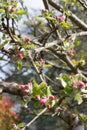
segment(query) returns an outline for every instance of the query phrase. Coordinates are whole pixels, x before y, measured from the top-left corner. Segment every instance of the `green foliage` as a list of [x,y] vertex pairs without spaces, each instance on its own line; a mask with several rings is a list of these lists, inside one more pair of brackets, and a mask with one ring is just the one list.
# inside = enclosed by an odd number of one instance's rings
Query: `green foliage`
[[77,104],[81,104],[83,101],[82,97],[80,93],[77,93],[74,97],[74,99],[79,103]]
[[62,27],[67,28],[68,29],[72,27],[72,24],[69,22],[65,22],[65,21],[61,23]]
[[17,69],[20,70],[22,69],[22,62],[23,61],[19,60],[18,61],[16,64]]
[[[81,76],[77,75],[75,75],[69,76],[65,74],[61,74],[59,78],[56,78],[61,81],[62,87],[63,85],[64,89],[61,94],[64,95],[66,95],[66,97],[69,97],[68,100],[73,99],[77,101],[79,105],[80,104],[83,102],[83,101],[81,93],[83,90],[85,93],[86,87],[85,85],[85,88],[81,87],[81,89],[78,85],[78,83],[82,80]],[[67,101],[66,98],[65,100]],[[66,103],[67,105],[67,102]]]
[[27,10],[25,10],[19,9],[21,10],[17,10],[15,14],[20,15],[26,14],[27,15],[28,14]]
[[40,95],[42,97],[43,96],[47,96],[47,97],[52,94],[52,88],[50,86],[46,86],[48,85],[44,82],[43,82],[39,84],[37,84],[34,80],[33,82],[33,94],[32,94],[35,98],[36,95]]
[[80,117],[83,121],[86,127],[87,125],[87,115],[80,113],[82,114],[79,114]]
[[74,42],[75,46],[80,46],[80,41],[77,39],[76,38]]
[[[71,101],[75,101],[77,106],[83,103],[84,93],[87,94],[87,86],[85,82],[84,82],[86,74],[83,68],[86,63],[83,57],[78,58],[78,56],[76,57],[75,53],[75,49],[77,49],[78,45],[79,47],[81,42],[77,39],[77,35],[81,30],[79,24],[75,23],[75,25],[74,26],[74,21],[78,21],[79,20],[74,20],[72,21],[69,16],[73,17],[72,16],[72,12],[69,10],[73,10],[74,6],[77,10],[77,1],[75,0],[61,0],[62,5],[62,10],[60,9],[61,14],[58,17],[56,11],[50,11],[46,9],[42,11],[41,15],[37,18],[41,20],[34,19],[26,22],[26,26],[30,27],[29,29],[30,36],[24,37],[26,36],[22,36],[16,24],[19,21],[23,14],[24,15],[28,16],[28,10],[22,5],[21,9],[18,5],[18,2],[12,1],[7,2],[6,0],[2,0],[4,1],[0,1],[0,18],[1,16],[0,25],[2,33],[0,47],[0,51],[2,51],[3,55],[8,57],[10,61],[14,63],[18,71],[22,71],[27,72],[27,70],[32,69],[33,71],[32,76],[29,73],[29,77],[28,81],[32,81],[32,83],[28,84],[21,85],[18,89],[22,96],[23,101],[22,102],[22,106],[27,109],[29,107],[28,104],[29,102],[33,102],[33,105],[34,109],[47,107],[50,110],[51,107],[54,112],[56,108],[61,107],[65,109],[69,108],[69,106],[67,106],[73,102]],[[17,125],[17,129],[22,129],[20,128],[24,127],[24,123],[21,123]],[[80,115],[83,119],[85,123],[87,121],[87,117]],[[55,43],[55,40],[59,42],[52,46],[51,45],[52,41],[53,42]],[[48,65],[47,61],[53,60],[53,65],[51,65],[50,61]],[[50,45],[49,46],[45,48],[45,47],[48,43]],[[85,58],[86,56],[86,51],[84,54]],[[45,68],[48,72],[44,72]],[[38,47],[42,49],[39,51]],[[3,58],[2,56],[0,60],[4,59]],[[58,80],[57,82],[56,80],[56,76]],[[15,128],[12,128],[12,130],[15,130]],[[46,75],[48,76],[44,76],[44,73]],[[60,74],[59,78],[57,76]],[[3,91],[1,87],[1,92]],[[87,95],[84,96],[87,98]],[[0,122],[2,121],[0,118]],[[2,70],[4,73],[3,69]],[[36,74],[37,71],[37,76]],[[31,80],[34,79],[33,81]],[[1,97],[2,99],[2,94]]]
[[0,13],[5,13],[5,10],[4,9],[0,9]]

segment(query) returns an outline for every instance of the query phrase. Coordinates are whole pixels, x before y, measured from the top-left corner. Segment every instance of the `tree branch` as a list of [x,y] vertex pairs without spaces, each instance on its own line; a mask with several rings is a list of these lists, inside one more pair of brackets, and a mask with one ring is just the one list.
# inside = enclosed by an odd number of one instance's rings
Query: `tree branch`
[[53,115],[51,116],[57,116],[61,118],[63,120],[69,125],[70,129],[71,130],[85,130],[84,125],[82,122],[81,118],[76,114],[74,114],[68,110],[65,110],[59,107],[57,108],[56,109]]
[[44,5],[47,10],[49,10],[48,0],[43,0]]
[[5,92],[15,95],[21,96],[22,97],[24,95],[22,91],[19,86],[20,86],[20,85],[14,82],[10,82],[12,83],[2,81],[1,83],[0,81],[0,90],[1,92]]
[[[79,26],[79,28],[85,31],[87,31],[87,24],[86,24],[81,20],[74,14],[69,10],[70,16],[69,17],[71,20],[72,21],[78,26]],[[53,7],[58,10],[62,13],[64,12],[63,7],[58,4],[55,0],[48,0],[49,4]]]
[[34,118],[23,128],[20,130],[27,130],[25,129],[30,127],[29,126],[35,121],[42,115],[47,111],[47,108],[45,108]]
[[77,0],[83,7],[86,11],[87,10],[87,6],[83,0]]

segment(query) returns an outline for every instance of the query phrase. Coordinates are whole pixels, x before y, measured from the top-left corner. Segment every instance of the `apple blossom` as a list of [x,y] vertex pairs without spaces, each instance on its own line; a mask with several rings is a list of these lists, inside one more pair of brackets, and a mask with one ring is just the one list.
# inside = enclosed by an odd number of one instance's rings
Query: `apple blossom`
[[52,95],[50,95],[49,98],[49,100],[52,100],[50,101],[54,100],[55,97]]
[[30,38],[26,37],[24,38],[26,39],[24,39],[26,43],[29,43],[30,42]]
[[11,12],[15,12],[16,11],[16,7],[12,6],[10,10]]
[[45,62],[46,61],[42,58],[41,59],[40,57],[39,62],[42,66]]
[[18,58],[22,60],[24,57],[22,53],[19,53],[17,56]]
[[55,17],[57,21],[61,22],[65,21],[65,16],[57,16]]
[[85,83],[79,80],[77,83],[77,84],[80,88],[84,88],[85,87]]
[[42,9],[42,15],[44,13],[48,13],[48,10],[46,9]]
[[47,101],[46,97],[42,97],[40,100],[40,105],[45,105],[46,101]]
[[51,105],[49,104],[47,104],[47,108],[50,109],[51,107]]
[[35,98],[36,100],[40,100],[40,95],[36,95]]
[[70,50],[68,50],[67,53],[69,56],[74,56],[74,52]]

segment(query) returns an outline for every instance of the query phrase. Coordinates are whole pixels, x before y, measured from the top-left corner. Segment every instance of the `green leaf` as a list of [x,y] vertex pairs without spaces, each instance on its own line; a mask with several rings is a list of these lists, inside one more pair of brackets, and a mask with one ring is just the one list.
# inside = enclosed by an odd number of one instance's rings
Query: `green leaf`
[[66,3],[69,1],[67,0],[60,0]]
[[22,101],[22,106],[26,108],[28,108],[28,106],[27,103],[28,105],[27,101]]
[[36,61],[35,64],[37,67],[41,67],[40,63]]
[[4,42],[0,44],[0,47],[4,47],[8,42],[8,40],[5,40]]
[[35,48],[35,45],[30,43],[26,44],[28,43],[24,43],[22,46],[22,48],[28,49],[29,47],[29,49],[32,48],[32,49]]
[[4,4],[0,4],[0,7],[8,8],[10,6],[6,3]]
[[81,89],[81,92],[87,94],[87,87],[83,89]]
[[51,87],[49,86],[47,86],[46,90],[46,94],[48,97],[52,94],[51,91]]
[[80,93],[77,93],[74,98],[78,103],[79,104],[81,104],[83,101],[81,96]]
[[76,38],[74,44],[76,46],[80,46],[80,40],[79,42]]
[[51,21],[56,22],[56,19],[52,17],[48,16],[45,18]]
[[39,86],[34,79],[33,83],[33,87],[34,85],[33,90],[33,96],[35,96],[39,94],[40,94],[40,90]]
[[80,114],[79,115],[81,119],[82,119],[86,127],[87,125],[87,115],[82,113]]
[[72,96],[70,95],[73,91],[72,86],[68,83],[64,89],[64,93],[67,95]]
[[66,87],[67,83],[62,79],[61,78],[61,83],[64,88]]
[[14,35],[14,38],[19,42],[23,41],[20,39],[22,38],[20,38],[16,35]]
[[49,68],[53,66],[49,64],[45,64],[44,63],[43,68]]
[[56,103],[54,99],[51,104],[51,106],[52,108],[55,104]]
[[40,106],[39,102],[35,102],[34,104],[34,108],[36,108],[36,110],[39,106],[40,108]]
[[39,84],[40,89],[42,89],[46,87],[48,85],[44,82],[40,83],[42,84]]
[[21,15],[29,13],[28,12],[24,10],[20,9],[21,10],[17,10],[16,13],[16,14]]
[[24,127],[25,123],[20,123],[17,125],[19,128]]
[[70,79],[68,75],[66,74],[61,74],[61,78],[66,82],[70,81]]
[[6,11],[4,9],[0,9],[0,13],[4,13]]
[[20,59],[16,64],[16,66],[18,70],[22,69],[22,61]]
[[64,20],[61,24],[62,26],[68,29],[68,28],[72,27],[72,24],[70,22],[66,22]]

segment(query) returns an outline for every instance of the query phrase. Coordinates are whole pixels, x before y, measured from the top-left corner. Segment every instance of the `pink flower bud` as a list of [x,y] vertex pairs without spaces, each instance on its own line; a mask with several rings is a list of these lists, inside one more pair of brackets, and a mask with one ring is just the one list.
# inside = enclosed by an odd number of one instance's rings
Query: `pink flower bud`
[[10,125],[14,128],[18,128],[17,127],[15,123],[13,123]]
[[79,80],[77,83],[77,84],[80,88],[84,88],[85,87],[85,83]]
[[16,7],[12,6],[10,10],[11,12],[15,12],[16,11]]
[[74,56],[74,52],[70,50],[68,50],[67,53],[69,56]]
[[22,90],[26,89],[26,86],[25,85],[21,85],[20,87]]
[[65,21],[65,16],[57,16],[55,17],[57,21],[61,22]]
[[30,42],[30,38],[27,37],[24,39],[26,43],[29,43]]
[[44,13],[48,13],[48,10],[46,9],[42,9],[42,15]]
[[46,101],[47,101],[46,97],[42,97],[40,100],[40,105],[45,105]]
[[15,52],[17,55],[21,53],[20,52],[19,50],[15,50]]
[[52,95],[50,95],[49,98],[49,100],[52,100],[50,101],[54,100],[55,97]]
[[36,94],[35,99],[39,101],[40,99],[40,95],[37,95]]
[[18,58],[23,59],[24,55],[22,53],[21,54],[19,50],[15,50],[15,52]]
[[22,85],[20,87],[22,90],[31,88],[32,87],[32,83],[30,81],[30,83]]
[[50,109],[51,107],[51,105],[49,104],[47,104],[47,108]]
[[82,95],[84,99],[85,97],[87,100],[87,94],[84,94]]
[[45,60],[42,58],[40,58],[39,61],[41,65],[45,63]]
[[22,60],[24,56],[22,55],[24,54],[20,53],[17,55],[18,58]]
[[29,92],[29,90],[25,89],[23,90],[24,94],[28,94]]

